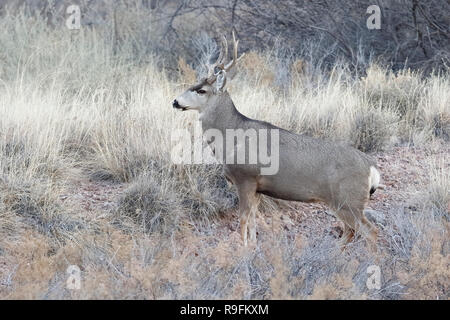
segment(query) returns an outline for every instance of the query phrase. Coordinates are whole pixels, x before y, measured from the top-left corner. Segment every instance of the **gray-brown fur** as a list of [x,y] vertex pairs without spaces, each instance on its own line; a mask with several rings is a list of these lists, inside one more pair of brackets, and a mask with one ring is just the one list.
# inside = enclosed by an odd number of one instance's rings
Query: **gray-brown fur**
[[[370,186],[372,172],[371,167],[376,168],[375,161],[365,154],[350,146],[307,136],[293,133],[265,122],[248,118],[239,112],[235,107],[228,92],[223,88],[225,79],[215,85],[210,81],[215,75],[210,75],[207,81],[203,80],[187,91],[174,101],[174,107],[184,109],[195,109],[199,111],[203,129],[217,129],[225,136],[226,129],[279,129],[279,171],[273,175],[260,175],[261,164],[224,164],[225,175],[237,186],[240,202],[241,224],[241,236],[246,244],[248,231],[251,240],[256,241],[255,221],[256,209],[260,193],[281,199],[306,202],[324,202],[335,211],[336,215],[344,224],[343,243],[351,240],[355,231],[375,242],[378,230],[365,218],[363,211],[369,199],[370,191],[377,188],[378,181]],[[194,89],[207,91],[201,95],[191,90]],[[225,147],[224,154],[228,153]],[[226,73],[219,75],[225,77]]]

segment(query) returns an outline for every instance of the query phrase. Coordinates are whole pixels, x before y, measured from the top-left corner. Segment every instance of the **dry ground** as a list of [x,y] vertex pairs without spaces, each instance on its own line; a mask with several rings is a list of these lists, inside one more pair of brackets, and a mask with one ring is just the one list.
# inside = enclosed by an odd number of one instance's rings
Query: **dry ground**
[[[368,208],[376,210],[383,216],[388,216],[391,211],[405,210],[405,214],[417,214],[423,204],[423,192],[422,188],[430,183],[430,166],[431,160],[437,158],[450,159],[450,145],[443,143],[437,143],[430,148],[405,147],[395,147],[388,151],[380,152],[375,155],[382,175],[382,183],[387,187],[383,190],[378,190],[371,198]],[[340,222],[334,216],[332,211],[324,205],[290,202],[283,202],[289,207],[282,210],[260,212],[258,220],[258,229],[262,229],[261,232],[284,233],[294,236],[301,235],[307,238],[314,232],[330,233],[337,238],[340,236]],[[87,180],[89,181],[80,181],[72,186],[67,194],[61,195],[61,199],[68,202],[86,215],[106,216],[116,207],[128,184],[115,183]],[[214,243],[220,240],[237,242],[233,245],[241,245],[241,239],[231,233],[239,231],[239,214],[237,208],[229,210],[219,217],[210,230],[208,242]],[[450,160],[443,165],[450,169]],[[450,211],[450,202],[446,211]]]

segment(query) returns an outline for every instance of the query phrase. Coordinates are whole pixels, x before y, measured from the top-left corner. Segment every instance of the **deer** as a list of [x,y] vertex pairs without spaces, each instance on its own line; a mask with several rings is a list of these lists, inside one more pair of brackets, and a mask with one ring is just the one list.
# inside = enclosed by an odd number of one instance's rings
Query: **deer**
[[[224,163],[225,178],[235,185],[239,198],[240,235],[244,245],[247,246],[249,237],[251,243],[256,243],[256,218],[260,196],[262,194],[278,199],[310,203],[321,202],[331,208],[335,215],[343,224],[343,230],[340,242],[343,248],[350,243],[356,234],[362,235],[375,250],[378,234],[377,227],[366,218],[364,210],[371,196],[378,188],[382,189],[380,173],[375,160],[370,156],[349,145],[332,141],[291,132],[267,122],[249,118],[238,111],[226,88],[227,78],[243,55],[238,58],[238,42],[233,31],[233,59],[226,63],[228,56],[228,45],[224,36],[219,56],[214,63],[206,63],[207,75],[176,98],[172,103],[173,108],[184,111],[195,110],[199,113],[202,130],[214,129],[226,135],[227,130],[278,130],[279,166],[275,174],[261,174],[262,163],[251,164],[247,163]],[[239,150],[235,144],[219,156],[225,159],[227,153]],[[208,140],[213,152],[215,148],[214,141]],[[267,144],[275,142],[271,140]]]

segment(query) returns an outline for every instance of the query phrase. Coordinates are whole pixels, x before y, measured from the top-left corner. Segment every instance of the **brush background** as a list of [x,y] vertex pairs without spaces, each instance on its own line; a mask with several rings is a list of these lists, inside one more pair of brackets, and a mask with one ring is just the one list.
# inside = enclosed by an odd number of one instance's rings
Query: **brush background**
[[[329,2],[286,1],[276,7],[268,1],[160,1],[72,1],[82,8],[82,29],[69,31],[65,26],[67,1],[0,1],[0,216],[0,297],[30,299],[206,299],[224,298],[247,299],[404,299],[448,299],[450,279],[449,207],[450,101],[448,3],[444,1],[380,1],[383,29],[370,31],[365,28],[367,1]],[[366,250],[364,241],[356,240],[345,253],[336,246],[339,228],[329,209],[319,205],[303,205],[263,198],[258,219],[258,245],[254,248],[243,248],[238,235],[237,197],[234,189],[226,183],[220,166],[174,166],[170,161],[172,128],[190,128],[198,115],[172,111],[171,101],[204,72],[203,63],[217,53],[216,39],[223,33],[229,36],[234,26],[240,39],[240,51],[247,53],[238,66],[239,71],[228,88],[238,109],[246,115],[271,122],[294,132],[343,141],[375,156],[383,166],[382,175],[389,188],[377,192],[371,204],[383,217],[379,254],[374,256]],[[367,290],[367,267],[376,263],[382,270],[382,289]],[[81,270],[81,290],[67,290],[68,265],[78,265]]]

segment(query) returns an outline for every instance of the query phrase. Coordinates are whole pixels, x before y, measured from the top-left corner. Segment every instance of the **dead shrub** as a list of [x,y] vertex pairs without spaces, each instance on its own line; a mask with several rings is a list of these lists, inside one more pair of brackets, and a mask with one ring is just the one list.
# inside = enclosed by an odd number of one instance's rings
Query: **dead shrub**
[[450,218],[450,174],[448,166],[443,159],[440,161],[436,161],[435,163],[431,163],[430,178],[430,182],[428,186],[429,197],[429,201],[431,208],[432,212],[437,216],[442,216],[449,220]]
[[179,200],[173,190],[170,181],[158,179],[154,176],[150,174],[143,174],[134,181],[125,191],[123,197],[119,200],[118,209],[119,216],[127,216],[144,229],[149,232],[159,231],[168,232],[173,230],[178,227],[180,213]]
[[252,51],[245,54],[245,56],[241,58],[240,64],[247,74],[251,79],[255,79],[261,86],[267,86],[272,85],[275,79],[275,75],[268,62],[266,58],[256,51]]
[[402,119],[406,119],[411,125],[416,119],[416,112],[423,94],[424,84],[419,74],[408,69],[400,71],[396,74],[390,71],[387,71],[376,65],[372,65],[367,71],[367,75],[361,79],[362,90],[365,92],[369,106],[376,108],[389,109],[396,112]]
[[182,175],[186,175],[184,179],[180,180],[180,188],[182,200],[181,204],[186,212],[196,220],[201,220],[209,223],[211,218],[213,218],[219,214],[237,206],[238,201],[236,192],[232,188],[226,180],[221,166],[217,165],[197,165],[184,167]]
[[433,132],[435,136],[444,139],[445,141],[449,141],[450,139],[450,113],[446,113],[442,112],[435,115],[432,122]]
[[195,71],[191,66],[187,64],[184,58],[180,57],[178,60],[178,69],[180,74],[180,78],[181,78],[183,83],[191,85],[195,83],[196,83],[197,76]]
[[353,146],[364,152],[372,152],[384,150],[388,145],[391,138],[396,132],[396,124],[397,120],[395,115],[386,111],[382,111],[381,109],[369,109],[357,113],[353,125],[353,127],[350,133]]
[[34,181],[15,181],[5,176],[0,182],[0,200],[5,211],[12,215],[17,216],[22,223],[31,227],[37,231],[54,239],[60,241],[64,241],[71,238],[73,233],[84,228],[83,222],[70,214],[71,211],[62,204],[58,197],[58,192],[49,183]]
[[235,207],[237,203],[237,195],[228,185],[222,171],[221,167],[215,166],[200,166],[174,167],[158,173],[150,171],[143,174],[133,182],[119,202],[118,213],[126,215],[150,232],[157,231],[167,232],[177,229],[182,218],[204,225],[210,223],[217,215]]

